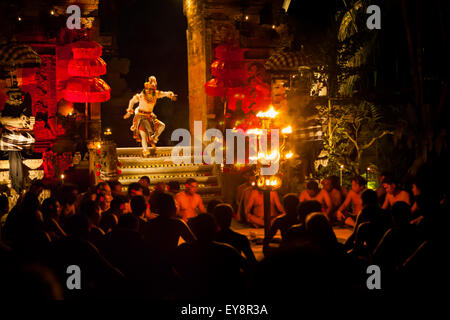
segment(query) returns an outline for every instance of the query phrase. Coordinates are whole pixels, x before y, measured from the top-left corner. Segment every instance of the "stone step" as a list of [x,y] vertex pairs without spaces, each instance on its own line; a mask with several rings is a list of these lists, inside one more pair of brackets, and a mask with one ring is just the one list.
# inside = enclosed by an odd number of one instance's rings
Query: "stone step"
[[[117,148],[118,159],[121,163],[119,180],[125,188],[130,184],[138,181],[141,176],[148,176],[152,186],[159,182],[179,181],[182,192],[184,189],[184,184],[188,178],[195,178],[199,183],[198,192],[202,197],[206,203],[211,200],[221,195],[221,188],[218,184],[218,178],[213,174],[215,165],[197,164],[192,163],[193,158],[192,155],[172,157],[172,151],[173,147],[157,147],[155,155],[148,157],[142,157],[142,148]],[[184,163],[173,163],[175,161]]]
[[207,166],[209,165],[201,166],[170,166],[157,164],[150,166],[138,166],[140,165],[132,166],[126,166],[122,165],[121,170],[123,175],[127,175],[134,174],[145,171],[151,174],[161,174],[165,173],[170,174],[177,174],[186,173],[197,174],[201,175],[213,171],[213,166]]
[[[142,148],[134,147],[132,148],[118,148],[116,149],[118,157],[142,157]],[[156,150],[156,157],[166,157],[170,158],[172,155],[172,151],[174,147],[157,147]],[[186,155],[182,155],[178,154],[177,156],[191,157],[193,155],[190,153]]]
[[142,171],[140,175],[135,175],[129,176],[121,174],[119,180],[123,185],[127,185],[136,182],[138,182],[140,177],[144,175],[148,176],[151,182],[151,186],[159,182],[177,181],[181,184],[186,183],[187,179],[192,178],[196,179],[199,184],[217,184],[218,180],[216,176],[207,176],[187,175],[169,176],[171,175],[162,176],[158,176],[146,174],[146,173]]

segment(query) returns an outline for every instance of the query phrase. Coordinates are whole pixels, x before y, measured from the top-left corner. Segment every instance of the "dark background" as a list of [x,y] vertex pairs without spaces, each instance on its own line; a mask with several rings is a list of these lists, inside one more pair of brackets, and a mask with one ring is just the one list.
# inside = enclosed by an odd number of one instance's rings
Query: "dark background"
[[[102,3],[99,12],[102,31],[110,31],[116,34],[119,57],[130,59],[130,69],[128,74],[123,76],[126,80],[131,91],[127,100],[131,99],[133,94],[140,92],[143,88],[144,82],[148,81],[148,77],[152,75],[156,76],[158,83],[158,89],[164,91],[172,91],[178,95],[178,100],[174,102],[164,99],[158,101],[154,110],[160,120],[166,124],[166,128],[160,138],[159,145],[169,145],[171,132],[177,128],[189,128],[188,83],[187,64],[186,19],[183,13],[183,0],[138,0],[124,1],[120,0],[114,2],[116,15],[111,17],[110,11],[102,10]],[[130,131],[131,119],[123,120],[122,118],[128,103],[118,112],[102,109],[102,122],[104,128],[109,127],[113,130],[113,138],[119,146],[140,146],[134,140]]]

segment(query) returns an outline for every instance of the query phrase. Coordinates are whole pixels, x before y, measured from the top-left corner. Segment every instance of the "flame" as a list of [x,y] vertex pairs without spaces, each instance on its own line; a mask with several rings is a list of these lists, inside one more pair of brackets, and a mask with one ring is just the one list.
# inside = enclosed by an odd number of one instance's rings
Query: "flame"
[[258,112],[257,117],[262,118],[269,118],[273,119],[277,116],[279,112],[275,111],[274,107],[272,105],[271,108],[265,112]]
[[286,159],[289,159],[293,157],[293,154],[290,150],[285,156]]
[[281,185],[281,182],[279,177],[277,176],[274,176],[270,177],[259,177],[257,182],[257,186],[261,188],[265,186],[266,187],[277,187]]
[[253,129],[248,129],[246,132],[247,135],[262,135],[263,133],[263,131],[261,129],[257,128],[251,128]]
[[291,134],[292,132],[292,128],[293,127],[290,126],[286,127],[282,129],[282,134]]

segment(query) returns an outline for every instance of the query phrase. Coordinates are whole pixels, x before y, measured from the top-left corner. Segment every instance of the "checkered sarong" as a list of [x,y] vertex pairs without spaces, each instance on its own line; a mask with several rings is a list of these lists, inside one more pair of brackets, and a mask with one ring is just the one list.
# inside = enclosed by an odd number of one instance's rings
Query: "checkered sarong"
[[19,151],[25,149],[30,149],[35,142],[35,138],[28,132],[22,131],[11,131],[4,128],[0,140],[0,151]]

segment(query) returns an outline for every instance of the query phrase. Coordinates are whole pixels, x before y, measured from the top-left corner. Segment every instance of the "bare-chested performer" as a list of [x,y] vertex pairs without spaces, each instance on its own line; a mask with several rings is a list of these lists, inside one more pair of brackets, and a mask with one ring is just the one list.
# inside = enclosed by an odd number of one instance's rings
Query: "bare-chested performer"
[[202,198],[196,193],[198,188],[198,184],[196,180],[192,178],[189,178],[186,183],[186,187],[185,191],[176,194],[175,198],[178,211],[178,215],[186,222],[190,219],[197,216],[196,210],[200,211],[200,213],[206,213],[206,210],[203,204]]
[[[251,224],[255,227],[264,227],[264,199],[263,192],[256,188],[254,188],[249,195],[248,201],[245,206],[245,217],[247,222]],[[281,203],[277,191],[270,191],[270,217],[271,221],[279,214],[285,214],[285,211]]]
[[[356,176],[352,181],[352,189],[348,193],[344,201],[337,211],[337,219],[344,222],[348,225],[355,226],[356,218],[362,210],[362,202],[361,195],[366,189],[367,181],[360,176]],[[345,210],[349,208],[350,204],[354,205],[351,213],[347,213]]]
[[382,206],[383,211],[384,210],[391,209],[393,205],[397,202],[402,201],[410,205],[410,198],[408,192],[401,190],[397,188],[397,183],[393,180],[392,179],[387,177],[383,181],[383,186],[386,191],[386,195],[385,200]]
[[[156,144],[160,135],[165,128],[165,124],[159,120],[153,112],[154,107],[158,99],[164,98],[168,98],[175,101],[177,97],[173,92],[169,91],[166,92],[157,90],[157,82],[155,77],[151,76],[144,86],[144,90],[140,93],[133,96],[133,98],[129,101],[129,105],[126,113],[123,118],[125,119],[129,118],[134,113],[133,123],[129,130],[134,132],[133,136],[138,142],[141,141],[144,156],[148,156],[150,152],[148,149],[148,143],[150,143],[155,151],[156,147]],[[137,103],[139,103],[138,107],[133,111],[133,106]]]
[[332,203],[329,194],[323,189],[319,189],[317,182],[313,181],[309,181],[306,186],[306,189],[302,191],[299,197],[299,203],[312,200],[318,201],[322,207],[322,211],[328,218],[332,209]]

